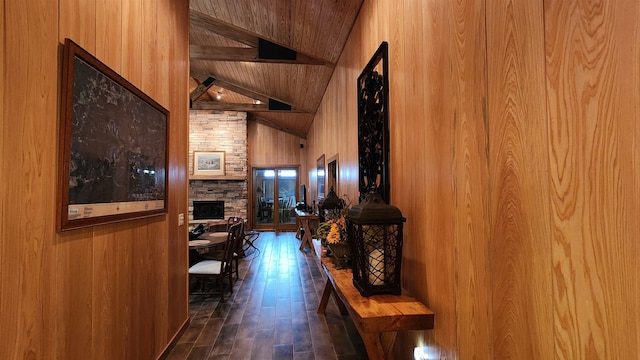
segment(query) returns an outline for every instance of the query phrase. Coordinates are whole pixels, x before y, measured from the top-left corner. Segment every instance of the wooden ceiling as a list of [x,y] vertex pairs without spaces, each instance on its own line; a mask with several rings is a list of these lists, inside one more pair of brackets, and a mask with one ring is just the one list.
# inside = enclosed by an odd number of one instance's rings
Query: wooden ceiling
[[190,0],[190,96],[193,109],[247,111],[249,120],[257,121],[289,133],[305,138],[359,10],[363,0]]

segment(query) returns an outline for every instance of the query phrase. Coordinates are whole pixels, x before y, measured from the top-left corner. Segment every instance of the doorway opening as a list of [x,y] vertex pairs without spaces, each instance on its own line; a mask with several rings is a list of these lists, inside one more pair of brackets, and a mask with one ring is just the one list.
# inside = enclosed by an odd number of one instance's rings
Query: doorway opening
[[296,229],[295,206],[299,197],[298,189],[299,185],[299,169],[296,167],[271,167],[267,168],[252,168],[252,192],[253,196],[252,203],[253,213],[252,220],[254,229],[266,230],[271,229],[277,231],[293,231]]

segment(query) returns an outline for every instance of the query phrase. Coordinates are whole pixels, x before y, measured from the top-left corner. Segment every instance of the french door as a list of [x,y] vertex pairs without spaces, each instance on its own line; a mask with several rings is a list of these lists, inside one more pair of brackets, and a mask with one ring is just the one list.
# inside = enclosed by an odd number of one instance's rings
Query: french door
[[299,195],[298,191],[299,185],[299,171],[298,167],[281,167],[259,168],[257,167],[252,169],[252,202],[253,214],[252,219],[254,228],[264,230],[271,229],[278,231],[296,230],[295,207]]

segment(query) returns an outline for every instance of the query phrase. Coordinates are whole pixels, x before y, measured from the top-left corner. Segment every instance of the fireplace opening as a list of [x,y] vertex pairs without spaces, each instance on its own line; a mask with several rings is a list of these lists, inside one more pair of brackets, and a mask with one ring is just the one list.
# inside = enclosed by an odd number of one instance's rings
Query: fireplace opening
[[220,219],[224,219],[224,201],[193,201],[193,219],[196,220]]

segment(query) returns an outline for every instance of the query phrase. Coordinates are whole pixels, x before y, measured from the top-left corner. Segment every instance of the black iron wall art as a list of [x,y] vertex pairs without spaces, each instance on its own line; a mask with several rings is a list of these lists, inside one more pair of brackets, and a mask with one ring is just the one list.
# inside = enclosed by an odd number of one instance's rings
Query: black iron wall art
[[388,108],[389,100],[388,93],[389,89],[388,66],[388,43],[383,41],[373,56],[358,78],[357,84],[358,88],[358,132],[359,184],[360,200],[362,201],[368,193],[373,192],[379,193],[381,197],[388,205],[390,192],[389,177],[389,119]]
[[169,112],[151,98],[72,41],[66,38],[64,46],[58,186],[58,208],[59,230],[66,230],[106,223],[167,213],[166,193],[167,189],[167,155]]

